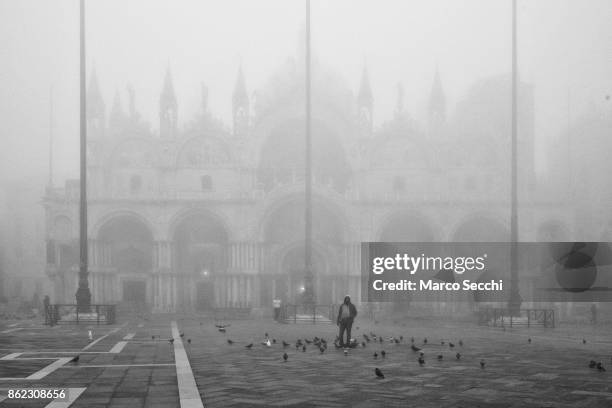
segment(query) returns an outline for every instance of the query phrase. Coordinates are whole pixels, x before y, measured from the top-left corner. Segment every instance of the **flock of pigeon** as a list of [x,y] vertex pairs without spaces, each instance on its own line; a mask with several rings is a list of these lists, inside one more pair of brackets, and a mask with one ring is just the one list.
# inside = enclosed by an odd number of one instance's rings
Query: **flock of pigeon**
[[[362,333],[363,340],[359,343],[358,339],[351,339],[349,346],[341,345],[338,335],[333,343],[335,349],[342,349],[345,356],[349,355],[349,349],[359,348],[366,349],[369,343],[376,344],[380,346],[387,342],[395,345],[408,344],[401,335],[398,337],[391,336],[385,340],[382,336],[370,331],[369,334]],[[283,349],[294,346],[296,351],[306,352],[309,347],[314,347],[318,349],[320,354],[324,354],[328,347],[328,343],[326,339],[315,336],[311,339],[306,338],[302,339],[298,339],[292,344],[282,340],[279,342],[274,338],[270,338],[267,332],[265,334],[261,346],[270,347],[277,344],[281,344]],[[412,352],[418,354],[417,363],[422,367],[426,365],[424,349],[428,344],[428,339],[424,338],[421,344],[417,345],[415,338],[411,337],[409,341]],[[458,350],[464,348],[464,343],[462,339],[458,339],[457,344],[451,341],[440,340],[440,346],[444,347],[448,346],[448,350],[456,352],[454,356],[456,361],[462,360],[462,354]],[[591,360],[588,367],[602,372],[606,371],[602,363]],[[373,356],[374,360],[386,358],[387,353],[384,349],[379,351],[374,351]],[[225,334],[230,324],[215,324],[218,331]],[[385,375],[377,366],[374,371],[377,378],[384,379]],[[481,358],[479,362],[480,368],[484,370],[486,367],[486,360]],[[285,350],[282,356],[284,362],[288,362],[289,356]],[[440,353],[436,357],[437,361],[444,361],[444,354]],[[233,346],[237,342],[227,337],[227,344]],[[254,343],[250,343],[244,346],[248,351],[254,347]],[[532,339],[528,338],[528,344],[532,344]],[[586,340],[582,339],[583,344],[586,344]]]

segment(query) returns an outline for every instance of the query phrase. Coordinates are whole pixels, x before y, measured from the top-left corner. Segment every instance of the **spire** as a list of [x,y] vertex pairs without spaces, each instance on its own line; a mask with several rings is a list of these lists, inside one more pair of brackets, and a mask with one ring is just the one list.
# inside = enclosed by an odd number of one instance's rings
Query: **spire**
[[362,73],[360,86],[358,92],[357,99],[359,124],[361,128],[365,133],[365,135],[371,135],[373,126],[373,98],[367,66],[364,61],[364,65]]
[[159,113],[160,117],[160,135],[163,137],[173,137],[176,135],[177,127],[177,118],[178,114],[177,107],[177,102],[171,75],[170,67],[168,65],[160,97],[160,109]]
[[249,100],[242,68],[242,64],[239,65],[238,73],[232,97],[233,128],[235,135],[244,135],[248,132],[249,118]]
[[446,119],[446,101],[442,86],[438,68],[436,66],[436,70],[431,90],[428,111],[429,115],[430,131],[437,131],[441,125],[443,125]]
[[86,104],[87,114],[86,116],[88,128],[88,134],[95,138],[103,135],[104,131],[105,117],[105,106],[100,89],[95,68],[94,68],[91,75],[87,91],[87,106]]

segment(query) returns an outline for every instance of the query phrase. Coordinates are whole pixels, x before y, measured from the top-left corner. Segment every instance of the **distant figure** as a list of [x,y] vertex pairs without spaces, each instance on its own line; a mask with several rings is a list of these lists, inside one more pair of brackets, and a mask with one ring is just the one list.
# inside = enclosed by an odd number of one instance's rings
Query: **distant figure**
[[[356,317],[357,313],[356,307],[352,304],[350,300],[350,296],[346,295],[344,299],[343,304],[340,306],[337,320],[337,324],[339,327],[339,337],[340,347],[349,347],[351,340],[351,330],[354,319]],[[344,342],[344,334],[345,330],[347,334],[347,340],[348,341]]]
[[45,324],[50,324],[51,311],[50,308],[50,299],[48,295],[45,295],[43,302],[44,313],[45,319]]
[[590,311],[591,309],[591,323],[595,325],[596,323],[597,325],[597,307],[595,303],[594,302],[591,306]]
[[280,321],[281,307],[281,300],[279,299],[273,299],[274,314],[274,318],[276,321]]

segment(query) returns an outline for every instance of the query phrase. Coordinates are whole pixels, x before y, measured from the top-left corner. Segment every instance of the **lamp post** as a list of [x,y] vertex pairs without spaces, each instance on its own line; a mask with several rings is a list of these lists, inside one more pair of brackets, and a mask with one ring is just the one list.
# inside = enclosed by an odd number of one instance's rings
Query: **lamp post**
[[87,131],[86,116],[86,91],[85,32],[85,0],[80,0],[80,201],[79,206],[80,228],[79,234],[80,254],[78,288],[76,294],[77,311],[82,312],[90,312],[91,296],[88,279],[88,253],[87,230],[87,177],[86,158],[87,148],[86,144],[87,140],[86,129]]
[[305,165],[305,254],[304,277],[304,292],[302,297],[304,305],[313,307],[315,303],[315,298],[313,284],[312,243],[312,151],[311,128],[311,65],[310,0],[306,0],[305,58]]
[[512,123],[511,146],[511,218],[510,222],[511,236],[510,260],[511,276],[511,286],[508,304],[508,308],[511,314],[515,315],[519,314],[522,301],[519,291],[518,262],[518,228],[517,169],[517,135],[518,79],[517,56],[517,0],[512,0]]

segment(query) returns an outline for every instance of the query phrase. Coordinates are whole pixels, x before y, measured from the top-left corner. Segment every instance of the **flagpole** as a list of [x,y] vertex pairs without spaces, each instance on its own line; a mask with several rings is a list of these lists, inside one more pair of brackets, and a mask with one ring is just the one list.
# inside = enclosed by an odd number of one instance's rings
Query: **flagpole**
[[88,279],[88,254],[87,231],[87,171],[86,162],[87,144],[86,107],[86,71],[85,24],[85,0],[80,0],[80,201],[79,206],[80,228],[79,234],[80,254],[78,288],[76,294],[77,311],[82,312],[90,312],[91,296]]
[[312,247],[312,151],[311,128],[311,37],[310,14],[310,0],[306,0],[305,66],[305,91],[306,99],[305,113],[306,117],[305,124],[305,262],[303,303],[306,305],[314,305],[315,301],[313,282]]

